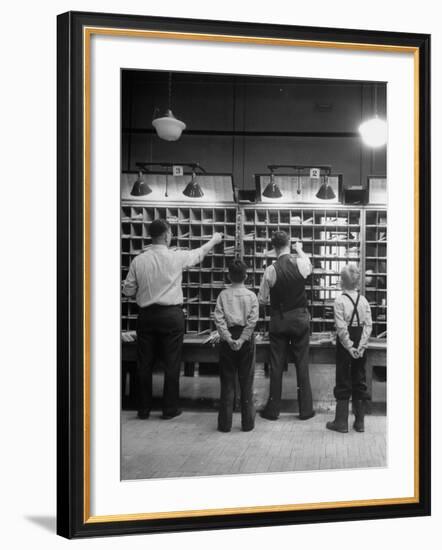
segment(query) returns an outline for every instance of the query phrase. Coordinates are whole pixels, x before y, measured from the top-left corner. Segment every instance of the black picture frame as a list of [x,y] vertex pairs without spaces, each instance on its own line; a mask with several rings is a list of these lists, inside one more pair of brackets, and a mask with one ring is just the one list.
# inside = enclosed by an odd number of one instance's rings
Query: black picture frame
[[[430,277],[430,36],[426,34],[403,33],[217,21],[76,12],[69,12],[58,16],[57,61],[57,139],[58,220],[57,261],[58,278],[57,377],[57,531],[60,536],[70,538],[210,529],[236,528],[430,515],[430,324],[431,310]],[[419,93],[418,117],[418,174],[419,254],[418,259],[420,284],[417,297],[419,320],[418,422],[419,432],[417,497],[413,503],[377,504],[312,509],[219,514],[191,517],[161,517],[146,519],[110,519],[96,522],[88,512],[89,495],[84,482],[89,472],[85,457],[85,423],[84,404],[89,397],[84,371],[85,339],[84,274],[87,268],[84,234],[86,217],[83,186],[84,172],[84,31],[86,27],[196,33],[279,39],[403,47],[413,49],[419,61],[418,87]]]

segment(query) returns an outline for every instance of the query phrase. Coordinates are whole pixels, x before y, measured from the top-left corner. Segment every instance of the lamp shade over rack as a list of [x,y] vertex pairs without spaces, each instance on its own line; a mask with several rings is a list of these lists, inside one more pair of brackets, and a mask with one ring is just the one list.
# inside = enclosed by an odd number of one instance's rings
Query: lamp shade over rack
[[145,182],[141,171],[140,171],[136,180],[133,186],[130,194],[133,196],[142,196],[150,194],[152,190],[146,182]]
[[330,200],[335,198],[336,196],[330,184],[329,185],[328,177],[325,177],[325,178],[318,191],[315,196],[319,199],[324,200]]
[[273,171],[270,175],[270,181],[264,190],[262,194],[266,197],[269,198],[280,198],[283,196],[281,191],[278,185],[276,184],[275,179],[275,177]]
[[196,174],[192,172],[192,177],[190,181],[187,185],[183,192],[184,195],[188,197],[195,198],[200,198],[205,195],[204,194],[204,193],[196,179]]

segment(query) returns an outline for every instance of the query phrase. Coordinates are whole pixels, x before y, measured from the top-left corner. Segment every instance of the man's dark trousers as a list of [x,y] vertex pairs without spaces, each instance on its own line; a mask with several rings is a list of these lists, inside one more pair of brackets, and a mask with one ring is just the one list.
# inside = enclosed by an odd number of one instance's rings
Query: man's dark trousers
[[182,349],[184,333],[184,315],[181,306],[167,306],[153,305],[140,310],[137,328],[137,363],[138,385],[138,410],[150,410],[152,406],[152,371],[154,365],[160,357],[165,367],[163,395],[163,414],[174,414],[179,408],[179,383]]
[[307,308],[301,307],[285,312],[272,311],[271,314],[269,335],[270,339],[270,385],[269,398],[265,408],[265,414],[271,417],[278,418],[281,408],[282,380],[284,369],[287,363],[289,348],[292,349],[297,373],[298,395],[299,413],[301,417],[307,417],[313,414],[312,394],[309,373],[310,316]]
[[[253,385],[255,366],[255,345],[254,338],[252,335],[252,339],[243,343],[241,349],[237,351],[232,350],[225,341],[220,341],[219,354],[219,362],[221,389],[219,414],[218,417],[218,428],[222,431],[230,431],[232,424],[232,416],[234,404],[235,378],[238,375],[240,390],[241,414],[241,419],[242,429],[246,431],[253,429],[255,413],[253,401]],[[234,339],[236,339],[242,334],[243,327],[234,326],[229,329]]]

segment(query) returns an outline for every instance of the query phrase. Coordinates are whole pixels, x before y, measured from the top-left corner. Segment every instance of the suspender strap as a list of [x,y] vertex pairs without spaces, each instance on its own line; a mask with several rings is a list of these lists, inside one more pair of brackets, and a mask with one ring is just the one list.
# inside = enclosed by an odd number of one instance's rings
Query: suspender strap
[[347,297],[350,300],[354,307],[351,319],[350,318],[349,326],[352,326],[355,315],[356,315],[357,321],[357,326],[360,326],[360,320],[357,308],[359,301],[360,296],[359,292],[357,297],[356,302],[351,298],[351,296],[346,293],[342,294]]

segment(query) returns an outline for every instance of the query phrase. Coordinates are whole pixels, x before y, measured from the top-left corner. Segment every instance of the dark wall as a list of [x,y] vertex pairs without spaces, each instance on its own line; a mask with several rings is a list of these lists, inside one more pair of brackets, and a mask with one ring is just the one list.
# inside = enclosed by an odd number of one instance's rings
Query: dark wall
[[[370,83],[253,77],[174,73],[172,81],[172,108],[176,117],[184,121],[188,127],[177,142],[167,142],[157,137],[151,124],[155,108],[167,108],[168,86],[168,72],[122,71],[122,171],[136,171],[136,162],[144,161],[199,162],[209,172],[233,173],[235,183],[239,189],[254,189],[253,174],[267,172],[266,164],[292,164],[331,165],[334,173],[342,173],[345,186],[365,182],[368,174],[384,175],[386,171],[386,149],[371,150],[363,145],[357,133],[359,123],[374,113],[374,85]],[[385,116],[386,84],[377,84],[377,113]]]

